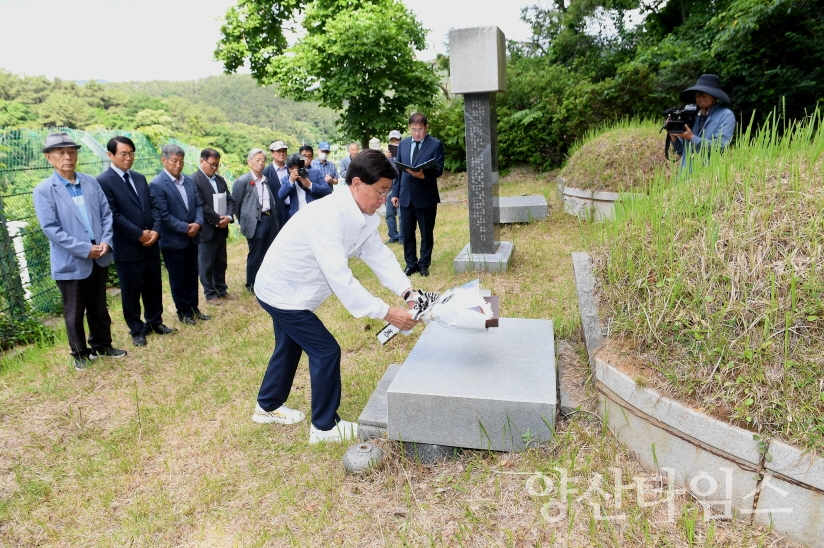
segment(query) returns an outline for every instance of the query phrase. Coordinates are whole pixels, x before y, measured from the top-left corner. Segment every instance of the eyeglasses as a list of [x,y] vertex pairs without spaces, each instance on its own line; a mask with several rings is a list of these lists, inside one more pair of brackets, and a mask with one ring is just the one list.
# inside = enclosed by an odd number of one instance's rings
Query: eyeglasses
[[[365,185],[374,190],[378,193],[379,200],[381,198],[386,198],[391,191],[392,190],[391,186],[387,191],[383,192],[378,192],[374,185]],[[367,183],[362,183],[365,184]]]
[[426,128],[424,127],[417,128],[413,127],[410,127],[410,132],[415,133],[419,133],[425,131]]
[[124,158],[129,157],[133,157],[135,156],[135,152],[134,151],[128,152],[122,151],[117,153],[117,156],[124,157]]
[[213,169],[217,170],[220,166],[220,162],[216,163],[218,164],[214,164],[207,162],[203,162],[207,165]]

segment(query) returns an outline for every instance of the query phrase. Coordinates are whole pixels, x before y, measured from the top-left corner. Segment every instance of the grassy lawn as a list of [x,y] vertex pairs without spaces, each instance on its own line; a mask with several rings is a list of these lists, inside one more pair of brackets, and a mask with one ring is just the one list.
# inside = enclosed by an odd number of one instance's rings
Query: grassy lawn
[[[483,546],[789,546],[769,532],[737,522],[704,521],[689,496],[672,492],[671,502],[641,504],[632,477],[648,490],[660,486],[660,480],[644,472],[597,419],[584,412],[559,422],[555,442],[516,455],[472,451],[442,466],[426,467],[401,457],[396,443],[380,442],[388,455],[386,467],[364,477],[346,477],[340,460],[347,445],[308,445],[308,421],[294,426],[256,425],[250,419],[260,381],[273,346],[271,321],[250,295],[241,292],[246,245],[241,239],[230,244],[228,282],[239,300],[204,308],[214,319],[192,328],[177,323],[169,294],[164,295],[166,324],[181,328],[173,337],[151,336],[147,348],[131,348],[117,298],[112,303],[115,344],[130,351],[123,360],[99,362],[80,373],[70,369],[65,334],[54,348],[34,348],[3,362],[0,374],[0,546],[333,546],[344,545]],[[480,274],[482,285],[500,296],[502,316],[554,319],[557,339],[567,339],[580,352],[579,321],[569,253],[583,247],[578,221],[560,211],[553,180],[515,171],[502,181],[501,195],[546,194],[552,209],[546,222],[503,228],[502,238],[516,243],[514,268],[505,274]],[[343,399],[340,415],[355,421],[387,365],[403,361],[419,335],[399,336],[382,348],[374,339],[382,321],[353,319],[333,296],[317,311],[343,347]],[[467,213],[458,176],[445,181],[451,201],[440,206],[431,276],[412,280],[423,289],[439,291],[474,278],[473,274],[453,275],[451,263],[468,239]],[[308,413],[310,406],[308,370],[302,363],[288,405]],[[362,263],[353,263],[354,271],[368,289],[394,302]],[[559,480],[565,474],[574,491],[562,492]],[[647,493],[646,502],[666,496]],[[547,484],[534,475],[546,473]]]

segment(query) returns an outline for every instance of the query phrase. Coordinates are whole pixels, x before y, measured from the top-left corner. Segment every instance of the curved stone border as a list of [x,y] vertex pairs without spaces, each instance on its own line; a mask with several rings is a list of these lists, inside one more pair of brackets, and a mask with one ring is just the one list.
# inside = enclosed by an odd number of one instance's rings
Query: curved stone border
[[650,389],[641,387],[631,378],[597,355],[605,340],[599,326],[594,294],[595,283],[589,254],[573,252],[572,257],[584,336],[598,395],[598,412],[615,435],[638,459],[648,471],[672,474],[677,484],[702,501],[707,512],[714,517],[730,517],[734,512],[743,517],[749,516],[758,525],[772,525],[776,531],[797,542],[819,547],[824,537],[824,459],[806,454],[800,449],[779,441],[767,440],[760,444],[751,432],[715,419]]
[[563,179],[559,178],[558,188],[559,194],[564,203],[564,211],[583,220],[592,220],[596,222],[602,222],[613,218],[615,209],[615,203],[622,199],[636,199],[644,196],[644,194],[636,193],[622,193],[607,191],[598,191],[584,190],[566,185]]

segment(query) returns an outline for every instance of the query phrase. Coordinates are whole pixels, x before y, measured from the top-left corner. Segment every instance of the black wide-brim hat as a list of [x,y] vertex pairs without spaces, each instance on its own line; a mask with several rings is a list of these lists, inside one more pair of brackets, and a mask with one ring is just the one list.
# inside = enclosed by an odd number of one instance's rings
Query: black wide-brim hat
[[703,74],[698,79],[696,85],[681,92],[679,97],[683,103],[695,103],[695,92],[700,91],[708,94],[723,102],[730,104],[730,100],[726,93],[720,88],[720,78],[714,74]]

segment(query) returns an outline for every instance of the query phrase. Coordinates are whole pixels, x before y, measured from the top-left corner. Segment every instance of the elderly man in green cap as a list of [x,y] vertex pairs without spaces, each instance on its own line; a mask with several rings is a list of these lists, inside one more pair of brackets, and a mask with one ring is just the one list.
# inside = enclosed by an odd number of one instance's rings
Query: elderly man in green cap
[[[119,358],[126,355],[126,351],[112,347],[111,322],[106,300],[106,285],[108,266],[112,261],[111,243],[113,218],[106,196],[94,177],[75,171],[79,146],[65,133],[50,133],[42,150],[47,160],[54,168],[52,175],[37,185],[33,192],[35,213],[43,231],[50,242],[51,274],[61,292],[65,324],[74,367],[80,371],[99,357]],[[88,347],[85,335],[84,316],[89,326]]]

